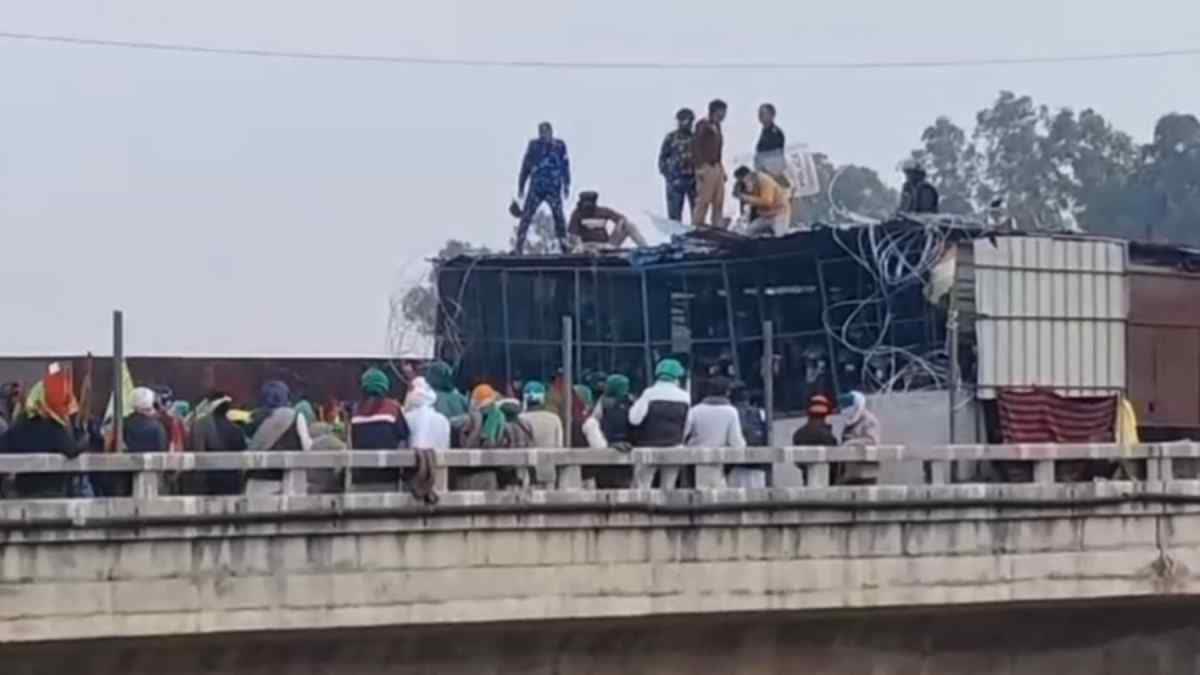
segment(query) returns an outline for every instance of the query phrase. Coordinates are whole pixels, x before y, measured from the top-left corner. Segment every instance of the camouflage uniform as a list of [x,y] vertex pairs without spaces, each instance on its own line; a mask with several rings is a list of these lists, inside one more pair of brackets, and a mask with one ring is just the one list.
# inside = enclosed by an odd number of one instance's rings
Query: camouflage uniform
[[659,160],[659,170],[666,182],[666,190],[668,217],[675,221],[681,221],[685,199],[690,212],[694,206],[696,191],[696,183],[695,170],[692,158],[692,144],[694,136],[692,132],[678,129],[667,134],[660,149]]
[[566,236],[566,221],[563,208],[563,199],[570,186],[570,169],[566,144],[560,139],[543,140],[539,138],[530,141],[522,165],[518,186],[524,188],[529,184],[518,228],[516,247],[518,254],[523,250],[529,226],[536,211],[543,202],[548,203],[554,220],[556,236],[562,241]]

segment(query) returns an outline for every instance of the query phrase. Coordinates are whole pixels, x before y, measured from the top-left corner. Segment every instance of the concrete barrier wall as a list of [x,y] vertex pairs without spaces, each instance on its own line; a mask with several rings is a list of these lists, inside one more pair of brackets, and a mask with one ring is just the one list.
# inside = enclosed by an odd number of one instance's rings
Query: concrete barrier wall
[[0,642],[392,626],[641,617],[927,606],[968,606],[979,603],[1183,596],[1194,594],[1193,570],[1200,570],[1200,507],[1193,505],[1200,487],[1191,483],[890,487],[787,491],[726,490],[630,493],[448,494],[435,510],[418,507],[404,494],[265,498],[171,498],[0,504]]
[[1052,608],[1020,605],[983,608],[819,613],[725,614],[669,618],[458,625],[452,627],[307,631],[7,645],[0,645],[0,658],[6,675],[58,675],[82,671],[92,675],[508,675],[763,675],[913,675],[1194,675],[1200,656],[1200,621],[1194,603],[1156,601],[1070,604]]

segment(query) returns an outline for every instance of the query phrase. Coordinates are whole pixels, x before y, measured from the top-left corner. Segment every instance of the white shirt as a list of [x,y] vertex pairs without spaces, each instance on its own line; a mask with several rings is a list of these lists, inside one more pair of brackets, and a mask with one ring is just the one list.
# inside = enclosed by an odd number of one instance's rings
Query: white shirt
[[741,429],[741,421],[737,409],[725,400],[714,401],[707,399],[689,409],[684,431],[684,444],[689,447],[716,448],[746,448],[747,444]]
[[409,429],[409,447],[414,449],[445,450],[450,448],[450,424],[446,417],[438,412],[431,406],[421,406],[406,412],[404,416]]

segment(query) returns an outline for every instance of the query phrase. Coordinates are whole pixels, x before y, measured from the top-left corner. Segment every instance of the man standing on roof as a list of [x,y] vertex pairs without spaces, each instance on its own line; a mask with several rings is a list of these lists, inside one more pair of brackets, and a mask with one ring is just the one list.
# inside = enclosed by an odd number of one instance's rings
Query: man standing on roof
[[658,163],[660,174],[665,178],[668,219],[681,223],[685,200],[690,212],[695,208],[696,194],[696,174],[692,155],[694,112],[688,108],[682,108],[676,114],[677,128],[667,134],[660,149]]
[[927,179],[926,171],[920,162],[915,159],[909,159],[902,164],[906,179],[902,189],[899,211],[903,213],[926,214],[937,214],[939,209],[939,196],[937,191]]
[[727,104],[719,99],[711,101],[708,107],[708,116],[696,125],[692,149],[697,186],[696,201],[693,213],[693,224],[698,226],[706,224],[707,214],[711,206],[712,216],[712,226],[725,227],[724,212],[724,196],[726,176],[722,162],[723,146],[723,137],[721,125],[727,113]]
[[754,212],[748,231],[751,235],[770,234],[782,236],[790,226],[791,208],[789,195],[770,174],[764,171],[754,171],[744,165],[735,170],[735,196],[745,204],[751,206]]
[[563,141],[554,137],[550,122],[542,122],[538,129],[539,137],[530,141],[525,153],[519,176],[518,187],[518,197],[524,197],[524,203],[518,227],[515,253],[522,254],[531,220],[543,202],[549,205],[554,220],[556,236],[562,249],[566,251],[566,226],[562,202],[569,196],[571,179],[567,147]]
[[772,103],[764,103],[759,108],[758,116],[762,129],[756,148],[754,166],[756,170],[767,172],[778,181],[786,181],[785,136],[783,130],[775,124],[776,110]]
[[[571,216],[568,231],[571,238],[579,240],[586,251],[601,247],[621,248],[626,239],[632,239],[637,246],[644,247],[648,245],[637,226],[620,213],[609,208],[598,205],[598,193],[594,191],[584,191],[579,194],[578,202]],[[609,221],[614,224],[611,234],[608,229]]]

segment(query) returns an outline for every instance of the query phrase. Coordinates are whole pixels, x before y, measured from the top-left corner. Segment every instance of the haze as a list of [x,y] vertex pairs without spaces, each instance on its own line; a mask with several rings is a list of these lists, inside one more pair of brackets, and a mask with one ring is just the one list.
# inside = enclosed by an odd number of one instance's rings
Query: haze
[[[1031,95],[1040,103],[1094,108],[1143,142],[1161,113],[1200,112],[1196,57],[1118,62],[918,70],[721,72],[524,70],[343,63],[50,45],[0,40],[0,229],[4,234],[4,296],[0,354],[108,351],[111,309],[126,310],[130,353],[382,353],[389,294],[450,236],[496,247],[506,243],[513,223],[504,210],[514,191],[521,151],[540,120],[551,120],[570,147],[577,189],[599,189],[603,202],[633,215],[664,210],[655,160],[658,144],[682,104],[698,109],[716,95],[730,102],[726,156],[749,149],[758,130],[753,114],[760,101],[774,101],[790,142],[805,142],[837,160],[870,165],[889,178],[935,116],[947,114],[964,126],[1004,88]],[[625,61],[898,61],[1084,54],[1200,47],[1200,2],[1177,1],[1048,0],[817,3],[612,0],[605,3],[534,0],[408,2],[255,0],[65,2],[0,0],[0,30],[236,47],[447,58]]]

